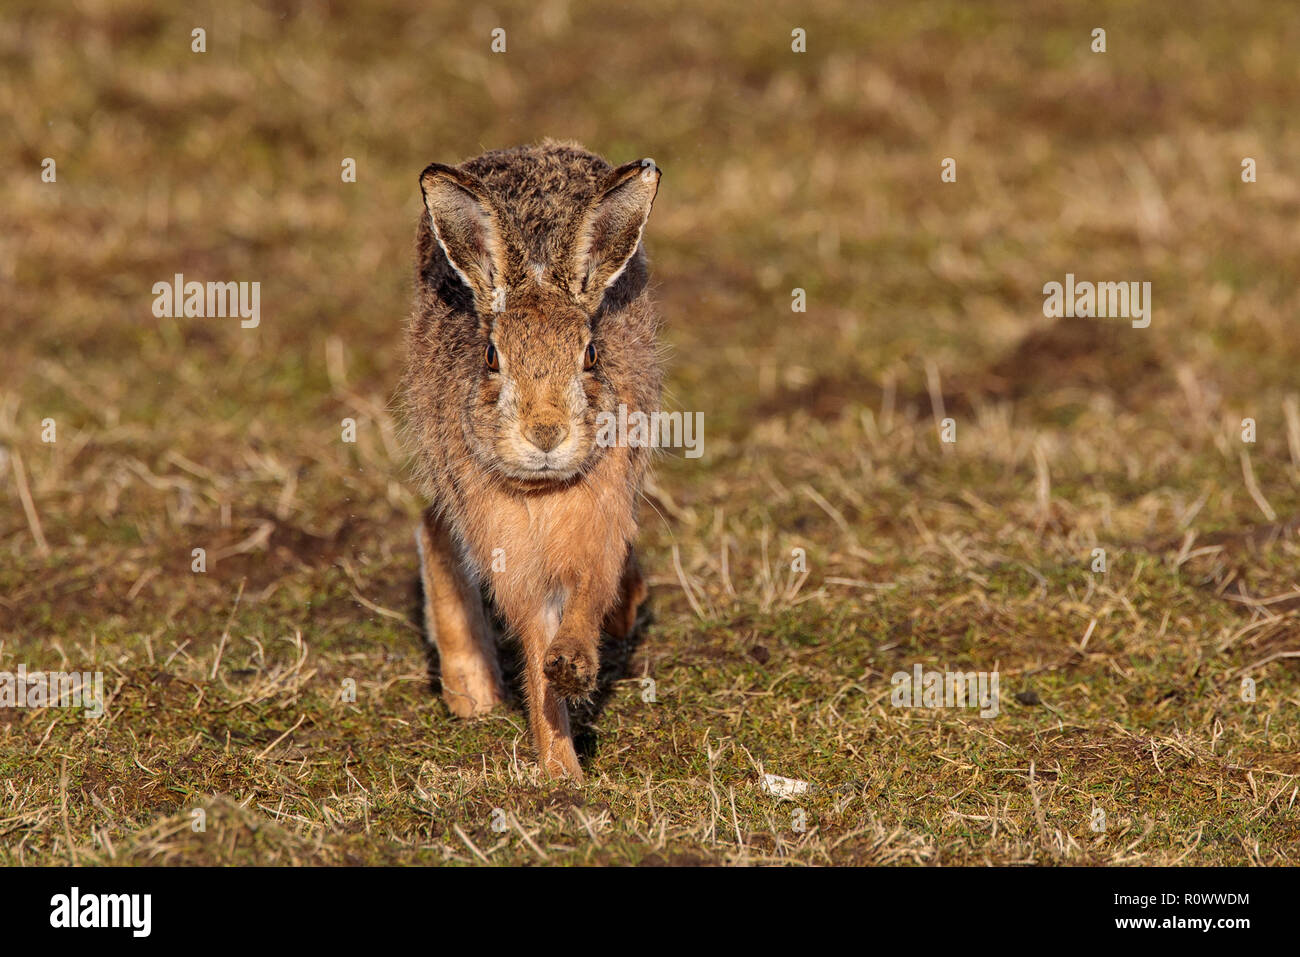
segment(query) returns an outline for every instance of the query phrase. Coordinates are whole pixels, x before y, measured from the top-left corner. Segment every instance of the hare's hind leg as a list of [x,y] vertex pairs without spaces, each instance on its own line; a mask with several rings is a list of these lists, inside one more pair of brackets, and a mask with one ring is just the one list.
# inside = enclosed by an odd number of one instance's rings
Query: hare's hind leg
[[474,717],[488,712],[503,700],[501,671],[495,643],[486,619],[481,596],[462,568],[453,541],[445,526],[430,510],[426,512],[416,531],[424,596],[424,613],[427,636],[437,647],[440,663],[443,698],[452,713],[460,717]]
[[648,596],[648,589],[641,574],[634,549],[629,549],[620,584],[618,597],[615,604],[607,614],[603,624],[603,630],[615,638],[624,639],[631,634],[635,626],[638,609]]

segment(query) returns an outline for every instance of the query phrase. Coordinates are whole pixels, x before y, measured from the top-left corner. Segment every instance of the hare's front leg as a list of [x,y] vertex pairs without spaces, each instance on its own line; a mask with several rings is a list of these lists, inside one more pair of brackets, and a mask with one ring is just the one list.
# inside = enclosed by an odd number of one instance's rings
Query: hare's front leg
[[547,648],[543,664],[545,677],[561,697],[570,700],[580,700],[588,697],[595,691],[599,667],[598,661],[601,614],[589,583],[583,582],[570,593],[564,605],[562,621],[554,638]]
[[[600,628],[603,617],[603,629],[619,640],[629,636],[635,625],[637,610],[648,594],[633,550],[629,548],[623,563],[610,566],[603,575],[614,587],[603,587],[593,574],[572,591],[564,608],[563,619],[555,638],[548,646],[544,661],[544,673],[563,698],[572,700],[586,698],[595,691],[598,677]],[[602,600],[601,595],[612,596],[612,601]]]
[[429,639],[436,644],[439,655],[443,698],[454,715],[467,718],[485,714],[503,700],[501,671],[496,648],[485,616],[482,598],[464,571],[450,534],[443,523],[429,509],[417,529],[416,540],[420,555],[426,629]]
[[525,681],[530,727],[540,763],[547,776],[553,778],[569,778],[581,785],[583,777],[572,741],[567,704],[547,675],[548,648],[553,644],[559,625],[559,608],[549,606],[519,630],[525,656]]

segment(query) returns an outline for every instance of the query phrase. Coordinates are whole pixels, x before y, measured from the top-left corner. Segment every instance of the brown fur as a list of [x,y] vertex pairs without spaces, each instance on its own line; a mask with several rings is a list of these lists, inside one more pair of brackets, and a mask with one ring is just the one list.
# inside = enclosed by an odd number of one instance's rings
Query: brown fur
[[[640,235],[658,186],[659,171],[647,161],[614,168],[579,147],[549,142],[485,154],[457,167],[430,165],[420,177],[427,207],[417,235],[417,298],[408,330],[408,362],[403,385],[407,427],[415,447],[419,477],[431,504],[418,535],[421,544],[428,632],[439,648],[446,702],[458,716],[479,715],[501,701],[499,668],[491,640],[485,640],[475,587],[482,582],[523,646],[530,721],[541,764],[548,774],[582,779],[569,730],[566,700],[585,697],[595,689],[600,625],[626,635],[645,592],[631,548],[649,449],[597,446],[596,413],[658,409],[661,378],[655,342],[658,321],[645,288],[648,276]],[[583,368],[589,341],[598,351],[594,368]],[[492,344],[500,369],[492,370],[484,358]]]

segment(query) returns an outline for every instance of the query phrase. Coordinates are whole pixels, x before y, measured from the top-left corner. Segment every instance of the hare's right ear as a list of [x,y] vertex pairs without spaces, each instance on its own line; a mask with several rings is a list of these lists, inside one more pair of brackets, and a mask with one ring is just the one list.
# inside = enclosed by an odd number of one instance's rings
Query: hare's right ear
[[609,172],[598,196],[584,214],[573,242],[570,270],[572,292],[582,305],[593,312],[599,307],[606,291],[620,276],[640,247],[641,235],[656,195],[661,173],[652,160],[646,159],[625,164]]
[[430,216],[434,235],[452,267],[471,291],[481,312],[491,311],[496,288],[505,286],[506,251],[501,224],[486,196],[486,190],[477,178],[453,167],[435,163],[428,166],[421,174],[420,183],[426,207]]

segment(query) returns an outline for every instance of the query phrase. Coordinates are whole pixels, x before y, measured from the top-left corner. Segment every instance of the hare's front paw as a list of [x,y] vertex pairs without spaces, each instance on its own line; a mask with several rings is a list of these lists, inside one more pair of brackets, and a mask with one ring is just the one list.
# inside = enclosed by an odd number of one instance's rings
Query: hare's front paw
[[598,668],[595,637],[582,638],[561,633],[552,642],[545,655],[543,665],[545,675],[559,695],[570,700],[587,698],[595,691]]

